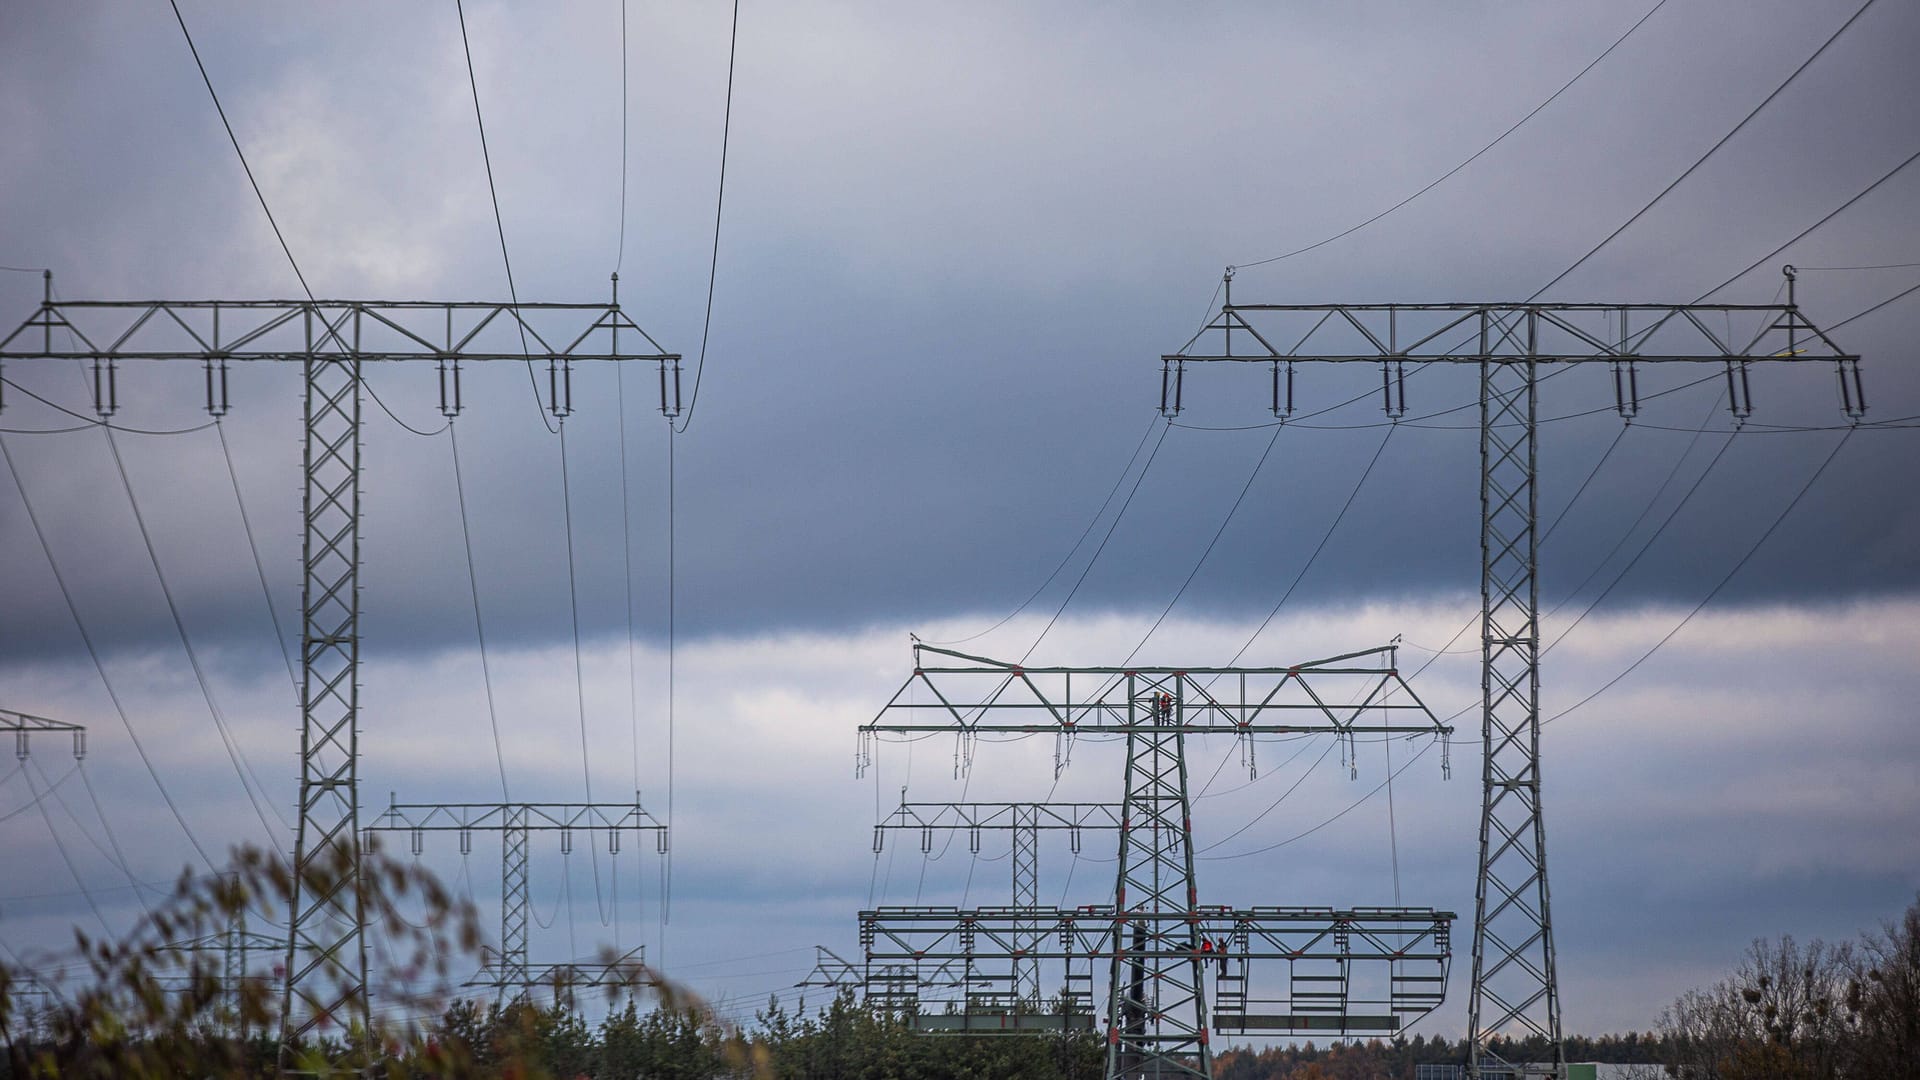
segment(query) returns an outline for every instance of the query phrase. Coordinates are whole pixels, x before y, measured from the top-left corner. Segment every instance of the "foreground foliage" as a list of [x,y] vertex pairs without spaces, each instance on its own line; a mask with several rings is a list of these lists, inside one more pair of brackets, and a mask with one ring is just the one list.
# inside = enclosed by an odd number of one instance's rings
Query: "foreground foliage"
[[[306,1074],[508,1078],[852,1080],[1090,1080],[1103,1072],[1105,1046],[1091,1033],[1016,1036],[924,1035],[902,1018],[866,1007],[845,992],[812,1014],[769,1003],[749,1033],[729,1028],[696,995],[640,965],[623,965],[611,988],[621,1007],[596,1009],[591,1023],[564,984],[552,987],[553,1007],[462,1000],[451,974],[478,964],[481,938],[476,913],[420,868],[355,848],[311,869],[301,888],[322,893],[359,860],[367,925],[379,930],[393,964],[380,980],[380,1013],[368,1028],[322,1022],[322,1037],[293,1048],[287,1064]],[[75,930],[86,975],[70,987],[0,963],[0,1080],[46,1077],[267,1077],[279,1069],[280,987],[264,975],[225,980],[218,950],[180,948],[180,942],[214,942],[250,917],[266,921],[286,907],[294,881],[278,858],[241,849],[226,874],[202,879],[187,877],[122,941],[101,941]],[[1920,903],[1920,898],[1899,918],[1851,943],[1757,941],[1728,979],[1682,996],[1664,1013],[1658,1033],[1566,1039],[1568,1059],[1635,1064],[1642,1075],[1711,1080],[1920,1080]],[[1420,1036],[1383,1041],[1224,1050],[1215,1058],[1217,1080],[1410,1080],[1417,1065],[1464,1063],[1465,1043]],[[1545,1047],[1520,1043],[1499,1047],[1507,1060],[1542,1060]]]

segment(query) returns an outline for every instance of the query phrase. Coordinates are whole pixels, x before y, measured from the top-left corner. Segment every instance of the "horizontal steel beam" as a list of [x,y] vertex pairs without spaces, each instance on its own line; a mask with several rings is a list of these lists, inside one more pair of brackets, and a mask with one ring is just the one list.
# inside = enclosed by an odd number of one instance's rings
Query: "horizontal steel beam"
[[[1096,732],[1147,734],[1447,734],[1453,730],[1434,716],[1397,670],[1397,648],[1390,645],[1296,665],[1265,667],[1029,667],[916,644],[914,672],[861,733]],[[931,667],[922,662],[927,654],[965,662]]]
[[[1195,925],[1202,939],[1229,941],[1227,957],[1250,960],[1449,960],[1452,912],[1406,907],[1349,909],[1272,907],[1235,908],[1202,906],[1191,912],[1128,912],[1118,915],[1109,904],[1067,909],[1038,907],[893,907],[864,911],[859,914],[861,940],[868,961],[981,960],[992,957],[1074,960],[1112,956],[1114,934],[1138,923],[1167,927]],[[1196,957],[1211,958],[1216,954],[1195,952]]]
[[[637,802],[631,803],[482,803],[392,804],[363,829],[367,831],[490,831],[514,828],[530,831],[583,830],[663,831],[667,828]],[[508,821],[508,811],[524,811],[523,819]]]
[[[1394,360],[1447,363],[1573,363],[1603,360],[1638,363],[1799,361],[1814,360],[1858,362],[1858,355],[1845,353],[1791,301],[1785,304],[1509,303],[1246,304],[1227,303],[1180,352],[1162,355],[1165,364],[1266,361],[1321,362],[1374,362]],[[1203,340],[1220,342],[1220,348],[1193,347]]]
[[[1121,805],[1112,803],[903,803],[875,827],[881,829],[965,829],[1008,830],[1026,828],[1049,830],[1116,829],[1120,827]],[[1015,811],[1030,808],[1034,814],[1033,821],[1015,822]]]
[[29,756],[31,735],[38,733],[66,733],[71,735],[73,743],[73,753],[76,758],[84,758],[86,751],[86,728],[82,725],[31,715],[10,710],[0,709],[0,732],[12,732],[15,736],[15,753],[17,758],[24,760]]
[[[58,301],[50,298],[0,342],[0,359],[299,361],[316,355],[350,357],[363,361],[408,360],[641,360],[677,362],[681,354],[667,352],[614,303],[419,302],[368,300],[228,300]],[[620,332],[646,351],[616,348]]]

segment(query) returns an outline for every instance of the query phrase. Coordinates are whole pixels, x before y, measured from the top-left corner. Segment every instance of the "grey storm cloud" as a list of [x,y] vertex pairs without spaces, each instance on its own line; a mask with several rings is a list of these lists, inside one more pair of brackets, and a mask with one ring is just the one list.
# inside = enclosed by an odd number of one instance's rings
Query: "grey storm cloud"
[[[1435,649],[1477,609],[1477,450],[1471,373],[1436,369],[1409,380],[1409,423],[1386,426],[1367,373],[1302,369],[1300,422],[1272,433],[1262,372],[1191,374],[1184,423],[1159,436],[1159,359],[1200,325],[1222,272],[1334,235],[1427,184],[1522,117],[1622,33],[1648,6],[1434,5],[743,5],[711,335],[697,416],[673,442],[676,628],[683,651],[674,930],[656,930],[660,867],[626,862],[628,914],[579,933],[647,933],[668,965],[850,939],[851,911],[879,895],[965,896],[969,863],[874,862],[868,818],[909,780],[929,799],[953,784],[949,746],[852,783],[853,733],[905,673],[904,634],[966,635],[1039,595],[981,649],[1022,649],[1073,594],[1041,657],[1127,647],[1179,592],[1157,650],[1219,661],[1288,593],[1275,660],[1407,638]],[[1662,998],[1713,975],[1747,937],[1801,927],[1841,936],[1904,903],[1913,890],[1911,672],[1920,441],[1892,428],[1863,430],[1675,646],[1553,736],[1555,874],[1576,1025],[1647,1025]],[[562,798],[578,780],[665,799],[668,439],[649,370],[579,370],[563,465],[522,371],[506,364],[470,374],[459,431],[466,529],[447,436],[417,437],[366,404],[367,797],[489,795],[504,756],[518,795]],[[222,431],[115,435],[156,557],[235,734],[222,741],[190,672],[104,434],[72,428],[88,415],[84,372],[22,361],[5,367],[5,445],[88,630],[185,817],[215,841],[285,841],[297,717],[282,649],[298,627],[300,379],[288,366],[241,368]],[[1486,155],[1384,220],[1304,255],[1237,273],[1240,301],[1522,300],[1623,223],[1772,91],[1857,5],[1834,2],[1673,0],[1575,86]],[[504,299],[508,291],[452,5],[335,4],[313,9],[183,3],[222,103],[304,275],[322,298]],[[600,300],[617,261],[626,311],[691,365],[703,330],[729,34],[723,5],[630,5],[626,231],[622,238],[618,6],[466,4],[504,232],[523,300]],[[299,295],[166,6],[12,3],[0,18],[0,266],[51,267],[66,299]],[[1558,708],[1625,668],[1717,586],[1842,438],[1841,421],[1828,369],[1756,371],[1754,422],[1733,440],[1713,372],[1648,373],[1646,410],[1623,435],[1604,370],[1577,370],[1542,390],[1543,599],[1560,627],[1607,594],[1549,670]],[[1920,148],[1919,8],[1881,3],[1685,184],[1545,298],[1689,301],[1827,214]],[[0,479],[0,705],[89,717],[106,803],[146,878],[167,879],[190,855],[106,702],[12,478]],[[1920,261],[1920,172],[1905,171],[1716,298],[1766,303],[1792,260],[1807,315],[1831,325],[1914,285],[1920,270],[1824,270]],[[1219,861],[1221,890],[1383,903],[1382,808],[1373,801],[1297,856]],[[1402,839],[1407,892],[1471,911],[1473,781],[1402,792],[1431,802]],[[53,946],[81,913],[48,838],[24,811],[0,820],[0,850],[48,887],[10,889],[0,938]],[[1844,326],[1837,340],[1864,357],[1872,421],[1920,415],[1911,298]],[[160,431],[201,425],[199,372],[126,364],[118,424]],[[409,424],[438,427],[433,371],[380,368],[369,384]],[[1268,844],[1358,798],[1343,775],[1261,827]],[[504,749],[488,740],[466,551],[469,537]],[[39,277],[0,270],[0,334],[33,315]],[[542,867],[536,909],[595,886],[577,857],[570,880]],[[63,781],[56,829],[91,838],[86,791]],[[1470,656],[1434,668],[1454,708],[1478,692]],[[1214,802],[1223,821],[1258,813],[1272,780]],[[277,648],[241,514],[242,502],[283,636]],[[491,861],[438,864],[485,896]],[[708,989],[761,991],[760,960]],[[87,847],[80,872],[110,884],[115,860]],[[258,774],[256,813],[228,754]],[[575,603],[587,678],[572,680]],[[6,785],[0,816],[30,803]]]
[[[1063,557],[1115,481],[1157,403],[1157,358],[1194,327],[1219,269],[1332,234],[1419,186],[1511,123],[1626,27],[1622,13],[1495,10],[1469,21],[1414,7],[1359,26],[1329,10],[1103,18],[1081,11],[832,9],[766,13],[744,27],[710,367],[695,428],[681,441],[676,499],[682,626],[695,634],[1011,608]],[[1675,5],[1504,144],[1405,210],[1332,246],[1239,276],[1241,299],[1442,299],[1524,297],[1619,223],[1723,132],[1837,23],[1836,5],[1786,5],[1724,33],[1714,5]],[[322,295],[504,296],[457,31],[435,12],[384,13],[381,41],[220,7],[201,12],[209,64],[307,278]],[[12,207],[0,245],[14,263],[55,266],[63,296],[295,294],[296,289],[164,14],[28,11],[10,41],[8,98],[22,134],[0,156]],[[1920,133],[1901,41],[1911,12],[1874,11],[1693,180],[1553,293],[1552,298],[1689,299],[1825,213],[1903,158]],[[478,5],[472,27],[504,218],[523,297],[604,297],[619,204],[618,72],[604,13],[575,9],[523,26],[505,9]],[[690,8],[636,15],[624,300],[669,349],[698,347],[726,28]],[[474,406],[462,421],[483,605],[503,640],[556,641],[571,633],[558,454],[518,376],[503,367],[469,380]],[[1300,598],[1410,595],[1472,583],[1475,446],[1470,409],[1399,431]],[[445,440],[416,440],[375,412],[367,434],[369,632],[402,647],[463,643],[471,629]],[[1366,397],[1285,434],[1183,604],[1238,618],[1269,607],[1349,492],[1381,435],[1378,403]],[[1914,586],[1914,508],[1877,484],[1916,465],[1909,438],[1863,434],[1727,600],[1864,595]],[[1174,430],[1076,604],[1119,610],[1161,605],[1230,506],[1268,433]],[[172,633],[98,435],[12,440],[55,543],[73,560],[106,641],[155,642]],[[259,635],[259,603],[233,584],[237,512],[209,433],[138,441],[135,494],[176,505],[155,536],[196,632],[227,641]],[[1685,601],[1752,540],[1837,436],[1795,433],[1741,440],[1614,596]],[[1570,585],[1609,550],[1694,442],[1654,522],[1718,446],[1662,427],[1724,426],[1713,381],[1657,400],[1592,485],[1549,562],[1547,588]],[[588,634],[624,633],[621,483],[612,373],[590,371],[569,433],[576,561]],[[264,557],[289,607],[297,549],[297,380],[288,372],[247,374],[229,430]],[[624,386],[636,632],[658,635],[664,598],[665,438],[649,378]],[[1544,506],[1568,498],[1619,429],[1602,371],[1564,379],[1543,405],[1557,423],[1543,446]],[[1900,176],[1785,256],[1810,265],[1899,262],[1915,249],[1912,177]],[[1899,305],[1846,328],[1841,342],[1865,355],[1874,419],[1920,412],[1901,344],[1914,316]],[[1756,394],[1764,424],[1837,424],[1826,373],[1764,372]],[[126,422],[166,429],[194,424],[198,380],[148,369],[127,373]],[[1909,283],[1896,273],[1807,274],[1801,295],[1816,321],[1837,322]],[[44,572],[7,575],[10,648],[66,647],[33,627],[64,621]],[[1228,427],[1261,416],[1263,380],[1196,376],[1185,422]],[[430,374],[381,371],[375,388],[418,427],[434,417]],[[1470,375],[1440,370],[1409,385],[1416,417],[1471,401]],[[1364,394],[1365,376],[1305,371],[1297,391],[1308,412]],[[8,377],[84,412],[79,379],[17,363]],[[39,282],[7,273],[0,303],[24,320]],[[1721,295],[1764,302],[1780,282],[1770,265]],[[25,427],[69,422],[14,392],[11,415]],[[0,534],[29,559],[35,544],[11,501]],[[110,53],[114,78],[78,77],[84,58]],[[1184,34],[1207,51],[1159,48]]]

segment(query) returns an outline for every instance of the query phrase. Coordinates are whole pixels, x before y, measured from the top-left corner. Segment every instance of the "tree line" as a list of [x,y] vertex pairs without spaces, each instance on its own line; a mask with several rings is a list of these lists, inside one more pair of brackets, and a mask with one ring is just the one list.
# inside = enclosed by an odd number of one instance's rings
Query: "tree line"
[[[620,970],[625,1000],[594,1024],[573,1007],[469,1002],[450,992],[454,969],[471,963],[483,941],[477,913],[422,869],[367,850],[305,868],[302,890],[323,895],[357,862],[370,927],[379,927],[396,960],[382,985],[381,1008],[367,1026],[330,1016],[294,1050],[290,1066],[306,1074],[495,1078],[625,1080],[1091,1080],[1102,1075],[1106,1044],[1092,1032],[1010,1035],[924,1034],[907,1017],[865,1005],[847,991],[810,1013],[787,1010],[774,999],[745,1030],[726,1025],[695,994],[639,964]],[[28,971],[0,963],[0,1080],[46,1077],[264,1077],[278,1074],[278,986],[264,977],[225,984],[218,953],[179,951],[170,942],[209,939],[247,912],[283,911],[294,883],[290,869],[278,857],[241,849],[230,873],[207,879],[186,878],[124,941],[95,940],[75,930],[86,973],[71,986],[37,981]],[[1637,1076],[1708,1080],[1920,1080],[1920,898],[1902,914],[1852,942],[1801,944],[1789,936],[1755,942],[1725,979],[1682,995],[1661,1014],[1657,1031],[1564,1039],[1567,1060],[1630,1064]],[[1219,1051],[1213,1069],[1218,1080],[1413,1080],[1419,1064],[1464,1064],[1466,1042],[1417,1035],[1316,1046],[1314,1042]],[[1545,1044],[1520,1042],[1495,1048],[1508,1061],[1545,1060]],[[555,1001],[572,1001],[566,987],[555,986]]]

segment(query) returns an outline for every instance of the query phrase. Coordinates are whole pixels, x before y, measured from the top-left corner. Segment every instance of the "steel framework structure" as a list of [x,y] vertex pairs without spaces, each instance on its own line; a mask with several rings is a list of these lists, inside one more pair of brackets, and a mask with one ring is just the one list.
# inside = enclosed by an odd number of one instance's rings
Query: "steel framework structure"
[[[70,359],[91,367],[93,407],[103,420],[117,412],[119,367],[125,361],[199,362],[204,371],[207,410],[217,418],[229,410],[228,366],[234,362],[298,362],[303,368],[304,404],[300,784],[283,1008],[282,1068],[294,1043],[326,1024],[364,1030],[368,1012],[364,911],[358,850],[359,596],[363,364],[432,361],[439,369],[440,409],[450,419],[460,411],[462,363],[490,361],[545,363],[547,410],[561,420],[572,411],[571,365],[589,361],[648,361],[658,366],[662,411],[670,418],[680,413],[680,356],[664,350],[619,307],[617,274],[608,303],[527,303],[335,300],[200,300],[56,301],[49,273],[38,311],[0,341],[0,361]],[[622,332],[644,351],[622,350]]]
[[250,979],[264,983],[269,976],[248,975],[250,953],[284,954],[284,940],[246,930],[244,909],[235,912],[228,925],[218,932],[161,946],[161,951],[179,954],[188,958],[182,962],[189,968],[189,973],[162,980],[163,986],[170,991],[192,993],[199,992],[200,979],[191,956],[216,951],[221,954],[221,980],[219,991],[224,1002],[220,1022],[223,1032],[245,1038],[250,1036],[242,999],[243,986]]
[[[952,977],[954,964],[969,974],[982,961],[1001,960],[1024,949],[1030,959],[1071,963],[1137,957],[1132,938],[1180,940],[1182,961],[1196,969],[1219,964],[1224,978],[1242,982],[1251,961],[1284,962],[1293,970],[1287,997],[1270,1002],[1278,1012],[1250,1013],[1243,1006],[1215,1020],[1215,1031],[1393,1033],[1423,1016],[1441,1003],[1450,962],[1453,913],[1418,907],[1355,908],[1193,906],[1148,916],[1108,904],[1077,907],[884,907],[860,913],[861,941],[869,962],[894,970],[924,965],[938,973],[922,985]],[[1347,972],[1355,963],[1380,962],[1392,966],[1384,994],[1357,1003],[1347,995]],[[1151,973],[1144,968],[1139,978],[1131,975],[1121,1004],[1129,1016],[1150,1017]],[[853,967],[824,949],[815,973],[823,985],[845,985],[858,980]],[[1174,1065],[1142,1059],[1128,1069],[1149,1074]],[[1206,950],[1185,941],[1188,937],[1227,944],[1222,950]],[[1193,1053],[1181,1066],[1187,1075],[1199,1070],[1199,1054]],[[1242,971],[1237,977],[1224,975],[1229,962]],[[1371,1013],[1353,1013],[1355,1004],[1379,1010]]]
[[[861,733],[863,766],[871,751],[865,743],[883,733],[956,732],[960,767],[971,767],[973,739],[983,732],[1055,732],[1057,768],[1066,762],[1076,732],[1124,734],[1127,754],[1114,905],[1104,917],[1110,941],[1098,954],[1109,961],[1106,1076],[1212,1076],[1208,1010],[1202,967],[1202,921],[1195,882],[1184,739],[1191,734],[1232,734],[1244,741],[1249,762],[1254,735],[1328,732],[1350,742],[1356,734],[1425,734],[1443,738],[1453,730],[1437,720],[1399,674],[1394,645],[1283,667],[1036,667],[998,661],[915,643],[913,673]],[[1018,904],[1005,910],[1005,935],[990,938],[996,956],[1038,960],[1044,908]],[[933,815],[963,825],[1003,819],[995,804],[957,804]],[[1097,815],[1079,808],[1046,811],[1050,827],[1080,828]],[[1038,827],[1042,811],[1004,805],[1007,828]],[[869,962],[891,958],[872,949],[880,926],[862,915],[862,936]],[[936,916],[949,923],[962,917],[948,908]],[[908,826],[927,830],[928,822],[916,816]],[[963,924],[971,944],[978,923]]]
[[[922,853],[931,851],[934,832],[967,831],[970,851],[978,853],[982,831],[1005,831],[1011,834],[1011,862],[1012,904],[1017,909],[1038,909],[1039,839],[1040,831],[1068,831],[1072,851],[1079,852],[1084,829],[1120,829],[1122,807],[1118,804],[1022,802],[990,803],[910,803],[904,801],[875,827],[874,848],[876,855],[882,850],[886,831],[918,831]],[[1024,1006],[1041,1001],[1039,966],[1026,957],[1040,932],[1036,925],[1017,931],[1011,975],[1013,1001]]]
[[630,990],[655,983],[652,973],[645,965],[645,945],[639,945],[622,954],[590,963],[574,961],[524,966],[519,982],[510,982],[499,967],[493,967],[462,984],[467,987],[491,988],[504,995],[508,989],[516,989],[516,997],[524,997],[535,986],[549,987],[553,992],[555,1005],[572,1010],[576,993],[583,989]]
[[[1618,414],[1630,421],[1639,410],[1638,367],[1646,363],[1722,364],[1728,408],[1742,421],[1754,410],[1748,369],[1755,363],[1832,364],[1842,413],[1857,421],[1866,409],[1858,355],[1846,353],[1802,314],[1795,297],[1793,269],[1788,266],[1785,304],[1521,303],[1357,304],[1234,304],[1229,270],[1221,312],[1178,353],[1162,356],[1161,411],[1169,418],[1181,412],[1186,366],[1209,363],[1265,364],[1270,372],[1271,411],[1283,420],[1293,412],[1295,367],[1304,364],[1366,363],[1380,366],[1383,407],[1390,418],[1404,416],[1406,365],[1461,364],[1477,368],[1479,389],[1483,768],[1469,1025],[1471,1075],[1565,1074],[1541,797],[1538,591],[1537,402],[1542,367],[1599,363],[1611,365]],[[1503,1061],[1487,1047],[1495,1035],[1535,1036],[1551,1044],[1551,1060],[1534,1067]],[[1203,339],[1221,346],[1195,350]]]
[[59,721],[4,709],[0,709],[0,732],[10,732],[14,734],[15,752],[17,758],[23,760],[30,755],[30,737],[34,734],[65,733],[71,736],[75,759],[83,759],[86,752],[86,730],[84,726],[64,721]]
[[632,804],[598,803],[398,803],[396,799],[364,829],[370,841],[375,832],[408,832],[412,854],[421,854],[427,832],[458,832],[461,854],[471,853],[473,831],[500,832],[502,843],[502,914],[498,962],[466,985],[492,987],[503,997],[522,998],[536,985],[588,985],[605,986],[623,964],[631,963],[635,953],[595,967],[567,963],[536,966],[529,964],[528,947],[530,838],[533,832],[559,832],[563,852],[571,852],[574,831],[606,834],[610,852],[618,854],[621,833],[654,832],[657,852],[664,853],[668,845],[668,828],[644,809],[637,792]]

